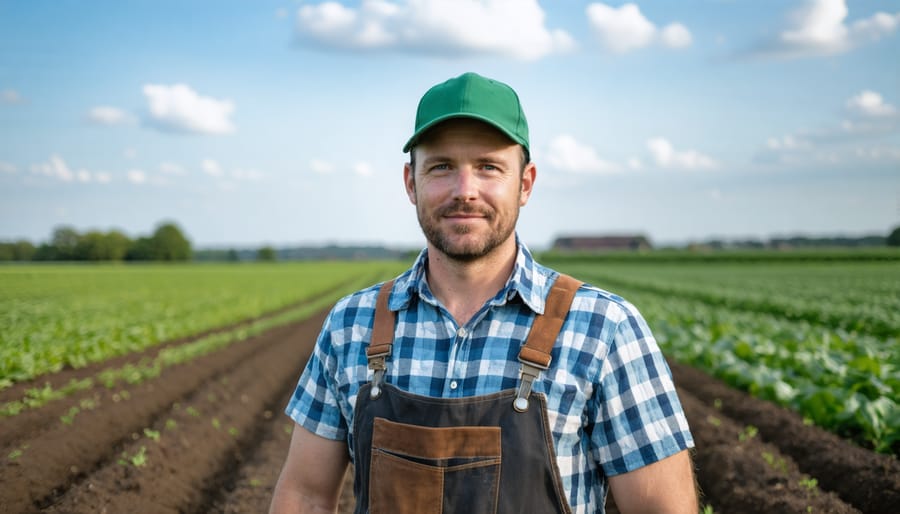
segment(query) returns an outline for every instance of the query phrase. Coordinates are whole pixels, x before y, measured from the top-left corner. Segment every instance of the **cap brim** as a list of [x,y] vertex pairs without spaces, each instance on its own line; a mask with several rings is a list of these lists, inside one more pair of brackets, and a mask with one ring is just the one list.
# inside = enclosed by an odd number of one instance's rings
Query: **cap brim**
[[504,128],[496,122],[486,117],[476,114],[465,112],[458,112],[444,115],[433,120],[419,128],[406,143],[403,148],[404,153],[409,152],[413,146],[417,144],[422,135],[435,126],[445,121],[452,119],[463,118],[474,119],[488,124],[507,136],[512,141],[523,146],[528,150],[528,145],[517,136]]

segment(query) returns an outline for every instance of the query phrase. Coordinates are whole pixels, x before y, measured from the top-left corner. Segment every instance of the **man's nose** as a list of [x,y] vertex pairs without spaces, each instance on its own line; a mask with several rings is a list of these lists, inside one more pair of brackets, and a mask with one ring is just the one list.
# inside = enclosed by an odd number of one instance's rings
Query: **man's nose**
[[460,167],[455,175],[454,190],[454,198],[459,201],[469,201],[478,198],[478,179],[474,167],[466,165]]

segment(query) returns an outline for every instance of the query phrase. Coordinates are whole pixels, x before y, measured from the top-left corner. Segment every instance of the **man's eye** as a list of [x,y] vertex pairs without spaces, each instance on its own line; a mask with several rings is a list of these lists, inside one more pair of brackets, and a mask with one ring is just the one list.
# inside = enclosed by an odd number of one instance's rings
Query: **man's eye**
[[430,170],[435,171],[443,171],[449,169],[449,165],[445,163],[439,163],[441,164],[436,164],[431,167]]

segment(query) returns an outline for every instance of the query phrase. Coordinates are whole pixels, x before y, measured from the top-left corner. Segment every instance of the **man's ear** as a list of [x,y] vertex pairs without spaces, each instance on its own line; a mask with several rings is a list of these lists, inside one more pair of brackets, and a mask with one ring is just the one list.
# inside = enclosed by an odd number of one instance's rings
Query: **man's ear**
[[536,166],[532,161],[526,165],[522,175],[520,198],[520,206],[525,206],[533,191],[534,183],[536,179]]
[[415,172],[412,168],[410,163],[404,163],[403,177],[405,186],[408,197],[411,203],[415,205],[416,204],[415,185]]

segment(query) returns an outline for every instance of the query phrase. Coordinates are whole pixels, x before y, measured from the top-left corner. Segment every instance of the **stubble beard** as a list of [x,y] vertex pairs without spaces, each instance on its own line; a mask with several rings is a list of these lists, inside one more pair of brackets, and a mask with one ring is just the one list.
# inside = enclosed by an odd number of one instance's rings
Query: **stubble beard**
[[[478,208],[462,202],[456,202],[437,210],[430,216],[423,210],[421,202],[417,206],[417,215],[420,226],[428,242],[437,250],[453,260],[460,262],[473,262],[488,255],[506,241],[512,234],[516,225],[520,207],[515,206],[510,219],[498,218],[498,213],[494,210],[487,208]],[[445,215],[454,213],[477,214],[483,216],[489,227],[489,231],[483,239],[464,243],[454,241],[452,236],[463,236],[472,232],[472,227],[465,225],[458,225],[446,230],[440,229],[440,222]]]

